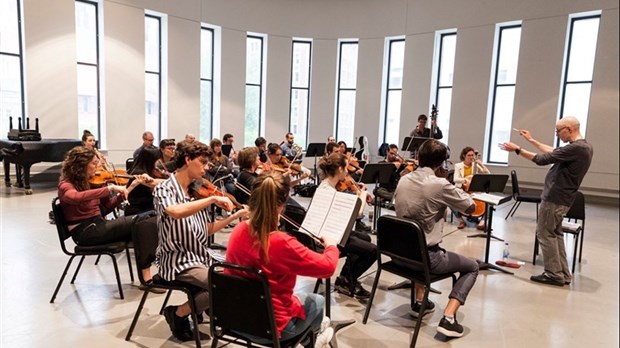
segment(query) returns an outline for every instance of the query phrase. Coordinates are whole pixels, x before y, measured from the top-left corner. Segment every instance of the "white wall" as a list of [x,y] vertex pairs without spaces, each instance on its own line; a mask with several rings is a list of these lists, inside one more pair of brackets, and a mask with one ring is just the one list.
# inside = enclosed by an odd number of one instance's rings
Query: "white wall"
[[[245,41],[247,31],[268,34],[265,133],[268,141],[280,142],[288,129],[291,47],[292,37],[313,38],[309,141],[323,141],[333,131],[337,46],[338,38],[360,38],[355,133],[369,137],[370,151],[375,156],[379,138],[384,40],[386,36],[406,35],[406,49],[400,134],[404,136],[414,127],[417,114],[428,113],[435,30],[457,28],[457,43],[450,139],[449,144],[455,153],[468,144],[483,150],[495,23],[522,19],[523,24],[513,123],[514,127],[530,129],[536,138],[551,144],[557,107],[568,14],[602,8],[587,135],[595,150],[594,162],[582,186],[587,193],[618,198],[618,2],[614,0],[521,1],[501,0],[436,1],[430,0],[320,0],[310,1],[272,0],[254,1],[232,0],[188,0],[182,1],[110,0],[104,2],[104,50],[107,145],[112,161],[122,163],[141,142],[144,110],[144,8],[168,14],[168,134],[162,135],[179,139],[187,132],[198,133],[199,103],[199,55],[200,21],[222,26],[221,109],[220,136],[229,132],[235,134],[237,148],[242,146],[245,102]],[[41,117],[41,131],[46,138],[73,137],[78,135],[77,122],[74,4],[70,0],[25,1],[25,59],[29,115]],[[525,186],[540,188],[547,169],[511,155],[508,166],[493,166],[492,172],[505,173],[516,167]]]

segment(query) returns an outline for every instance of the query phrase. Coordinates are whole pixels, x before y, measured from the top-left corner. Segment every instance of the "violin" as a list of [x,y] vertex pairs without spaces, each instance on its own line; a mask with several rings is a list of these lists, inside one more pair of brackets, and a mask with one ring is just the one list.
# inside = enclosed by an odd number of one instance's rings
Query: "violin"
[[346,176],[345,178],[339,181],[336,185],[336,190],[340,192],[350,192],[357,193],[360,189],[359,187],[350,176]]
[[197,179],[192,182],[189,188],[190,195],[195,199],[200,199],[207,198],[212,196],[216,196],[225,197],[229,198],[235,207],[236,208],[242,209],[243,207],[236,199],[232,194],[219,190],[213,183],[206,179]]
[[283,156],[278,160],[280,161],[276,163],[272,163],[272,167],[275,169],[276,168],[280,169],[284,171],[290,169],[292,175],[299,175],[302,171],[301,165],[292,162],[287,158]]
[[96,172],[95,176],[89,179],[89,183],[92,188],[98,188],[106,185],[109,183],[124,186],[130,181],[128,180],[135,177],[132,175],[127,175],[126,170],[115,170],[113,171],[100,171]]

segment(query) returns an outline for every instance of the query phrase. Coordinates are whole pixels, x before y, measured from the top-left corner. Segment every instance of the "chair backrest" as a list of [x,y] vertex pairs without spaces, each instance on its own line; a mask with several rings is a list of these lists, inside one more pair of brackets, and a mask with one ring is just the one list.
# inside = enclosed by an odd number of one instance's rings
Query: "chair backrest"
[[130,172],[133,166],[135,160],[133,159],[135,158],[127,158],[125,162],[126,171],[129,172]]
[[379,218],[377,222],[377,246],[380,254],[386,255],[395,260],[406,263],[415,269],[424,270],[428,275],[430,272],[430,268],[428,260],[428,252],[424,233],[415,221],[388,215],[384,215]]
[[583,193],[578,190],[575,199],[571,207],[567,213],[565,217],[572,219],[576,219],[584,221],[585,219],[585,199]]
[[223,334],[229,335],[233,332],[252,335],[273,341],[275,347],[278,343],[277,332],[269,284],[266,276],[262,271],[229,263],[215,263],[209,267],[209,293],[211,325],[211,331],[214,336],[217,330],[221,329]]
[[512,170],[511,173],[511,178],[512,192],[513,198],[518,196],[520,193],[517,175],[516,170]]
[[70,238],[70,234],[59,199],[60,198],[56,197],[52,199],[51,207],[52,205],[52,211],[54,216],[55,224],[57,231],[62,250],[67,254],[69,254],[64,243],[66,239]]

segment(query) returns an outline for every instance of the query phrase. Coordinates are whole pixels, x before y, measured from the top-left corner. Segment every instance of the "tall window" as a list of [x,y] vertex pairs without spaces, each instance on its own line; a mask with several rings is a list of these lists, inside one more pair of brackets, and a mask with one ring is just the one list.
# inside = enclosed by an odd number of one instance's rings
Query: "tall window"
[[[578,15],[571,16],[565,53],[563,79],[559,109],[558,114],[559,118],[566,116],[575,116],[580,122],[580,128],[581,134],[585,137],[588,115],[593,72],[597,42],[600,17],[600,11],[598,14]],[[556,134],[556,142],[559,146],[559,139]]]
[[358,41],[339,41],[338,69],[338,87],[336,99],[336,139],[344,141],[352,146],[355,146],[354,141],[355,104],[356,98],[357,66],[358,60]]
[[77,57],[77,83],[78,105],[78,136],[82,135],[83,130],[88,130],[95,135],[97,139],[101,139],[100,89],[99,76],[99,48],[98,3],[89,1],[79,0],[75,4],[76,21]]
[[387,56],[386,58],[387,66],[385,70],[386,77],[384,101],[385,108],[384,110],[383,133],[383,142],[398,144],[399,138],[400,114],[404,58],[405,40],[403,37],[398,39],[387,39]]
[[293,40],[291,81],[289,127],[289,131],[294,134],[296,143],[305,148],[307,144],[306,143],[308,131],[308,118],[310,89],[311,61],[312,41],[307,41]]
[[438,108],[437,125],[442,131],[443,135],[442,141],[448,145],[451,110],[453,79],[457,33],[454,31],[449,32],[438,32],[436,35],[436,57],[435,68],[436,87],[434,99],[434,104]]
[[[21,11],[21,0],[2,0],[0,3],[0,118],[0,137],[5,138],[9,130],[9,117],[13,117],[13,127],[18,129],[18,119],[22,118],[26,115],[24,89],[23,84],[24,78],[23,71]],[[22,120],[22,126],[25,126],[25,120]],[[35,126],[31,124],[31,129]]]
[[521,29],[521,24],[500,25],[497,25],[495,50],[496,54],[493,61],[494,68],[492,86],[490,98],[491,102],[489,124],[487,136],[487,149],[486,158],[488,163],[507,163],[508,157],[508,152],[500,150],[497,144],[509,141],[513,111],[520,43]]
[[201,60],[200,83],[200,131],[199,138],[204,142],[208,142],[213,136],[213,87],[214,65],[214,29],[203,26],[201,30]]
[[245,112],[245,125],[244,142],[245,146],[254,146],[254,141],[261,133],[262,128],[263,90],[264,62],[264,53],[263,46],[265,37],[256,35],[248,35],[246,46],[246,89]]
[[162,96],[161,80],[162,62],[162,44],[161,46],[162,32],[161,17],[148,14],[145,15],[145,130],[150,131],[154,134],[157,142],[161,137],[161,125],[162,120],[161,116],[162,112],[161,102]]

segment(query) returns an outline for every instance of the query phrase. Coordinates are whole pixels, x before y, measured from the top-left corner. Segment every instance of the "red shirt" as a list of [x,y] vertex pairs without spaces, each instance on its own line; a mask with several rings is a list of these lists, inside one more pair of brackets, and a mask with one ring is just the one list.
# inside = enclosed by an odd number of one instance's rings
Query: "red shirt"
[[119,204],[119,195],[111,198],[110,193],[107,187],[82,191],[77,191],[73,184],[67,181],[61,181],[58,186],[58,196],[60,200],[65,219],[69,225],[75,224],[93,217],[101,216],[100,204],[104,204],[105,208],[111,210]]
[[226,261],[232,263],[262,270],[266,275],[270,285],[275,318],[279,336],[291,319],[297,317],[305,320],[305,314],[303,305],[297,297],[293,295],[297,275],[319,278],[331,277],[335,271],[340,253],[335,245],[325,248],[324,253],[320,254],[310,250],[293,237],[284,232],[276,231],[271,233],[269,239],[268,264],[260,257],[258,241],[250,234],[249,225],[244,221],[235,227],[229,239],[226,256]]

